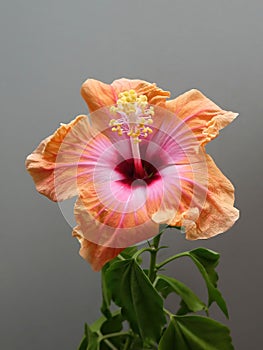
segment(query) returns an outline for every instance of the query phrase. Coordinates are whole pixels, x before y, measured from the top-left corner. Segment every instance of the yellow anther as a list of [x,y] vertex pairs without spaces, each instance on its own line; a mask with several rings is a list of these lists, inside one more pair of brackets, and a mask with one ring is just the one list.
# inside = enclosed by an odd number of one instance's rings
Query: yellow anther
[[117,109],[115,106],[111,106],[110,109],[111,114],[112,113],[116,113]]
[[132,138],[135,143],[141,142],[140,137],[146,138],[153,130],[147,126],[153,124],[154,106],[148,106],[148,101],[146,95],[137,95],[136,91],[131,89],[131,90],[120,92],[116,104],[117,105],[110,108],[110,112],[116,115],[118,115],[119,119],[110,119],[109,125],[112,131],[116,131],[120,137],[125,133],[128,136]]
[[115,119],[111,119],[109,123],[109,126],[113,126],[115,122]]

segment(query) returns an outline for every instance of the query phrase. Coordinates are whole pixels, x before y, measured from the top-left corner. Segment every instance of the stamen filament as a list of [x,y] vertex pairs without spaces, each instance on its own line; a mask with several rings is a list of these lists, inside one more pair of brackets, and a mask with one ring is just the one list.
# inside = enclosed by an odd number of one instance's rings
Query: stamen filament
[[146,176],[145,171],[142,165],[141,157],[140,154],[139,143],[134,141],[134,139],[132,138],[130,138],[132,151],[134,163],[134,167],[136,175],[137,176],[142,179],[143,178]]
[[144,178],[145,172],[143,168],[141,159],[140,154],[139,143],[141,142],[141,138],[146,138],[152,133],[152,129],[149,127],[153,122],[152,116],[154,115],[154,111],[153,106],[148,106],[147,96],[143,95],[138,96],[134,90],[130,90],[128,91],[124,91],[119,94],[116,106],[112,106],[110,110],[113,114],[117,115],[119,117],[116,119],[111,119],[109,125],[112,131],[117,133],[119,136],[123,136],[123,134],[127,134],[130,138],[131,145],[136,175],[140,178]]

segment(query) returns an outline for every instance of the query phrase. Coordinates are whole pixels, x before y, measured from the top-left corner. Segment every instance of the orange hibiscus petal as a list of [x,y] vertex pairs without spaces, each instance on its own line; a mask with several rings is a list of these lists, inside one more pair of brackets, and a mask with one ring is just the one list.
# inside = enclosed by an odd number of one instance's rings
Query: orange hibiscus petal
[[[67,199],[76,195],[77,193],[75,174],[76,172],[76,166],[83,151],[78,135],[74,133],[75,129],[80,128],[83,130],[88,129],[87,117],[82,115],[77,117],[70,123],[61,125],[54,134],[42,141],[35,151],[26,158],[26,167],[35,182],[36,188],[39,192],[54,201],[59,201]],[[65,139],[72,142],[69,147],[74,155],[67,154],[65,159],[58,159],[58,155],[61,150],[62,145]],[[88,138],[88,131],[87,134],[87,140]]]
[[117,96],[115,96],[115,92],[111,85],[104,83],[94,79],[87,79],[83,84],[81,88],[81,94],[83,98],[87,104],[90,112],[91,113],[101,108],[106,106],[110,106],[115,104],[117,99]]
[[[234,188],[230,181],[229,181],[217,167],[211,157],[207,154],[206,159],[208,174],[208,181],[206,193],[206,200],[201,202],[199,207],[191,205],[191,207],[187,208],[183,213],[175,218],[171,224],[178,226],[184,226],[187,239],[191,240],[202,239],[206,239],[224,232],[228,230],[235,222],[239,217],[239,211],[234,206]],[[194,198],[198,200],[198,196]]]
[[173,100],[167,101],[165,107],[174,113],[180,118],[184,120],[192,130],[201,144],[205,144],[218,136],[220,130],[226,126],[237,117],[238,113],[223,110],[197,90],[193,89],[181,95]]
[[48,144],[52,136],[50,136],[41,142],[34,152],[27,157],[25,164],[28,171],[32,177],[36,187],[37,191],[46,196],[50,198],[55,198],[54,177],[54,167],[55,167],[54,163],[48,161],[43,158],[43,154],[47,144]]
[[114,193],[111,194],[112,201],[106,193],[103,199],[98,194],[91,183],[85,187],[87,188],[80,191],[80,197],[76,202],[74,212],[77,224],[74,230],[87,240],[102,246],[113,248],[125,248],[146,240],[158,234],[159,226],[149,218],[146,207],[143,203],[138,209],[138,198],[144,197],[143,193],[143,189],[138,188],[132,195],[135,200],[130,199],[127,203],[126,210],[123,209],[123,203],[121,203],[114,197]]
[[113,248],[102,246],[87,240],[76,232],[74,230],[73,232],[73,236],[77,238],[81,246],[79,252],[80,256],[86,260],[92,267],[94,271],[100,271],[105,264],[109,261],[116,257],[123,249],[121,248]]
[[127,90],[131,90],[131,89],[136,91],[137,95],[146,95],[148,100],[148,103],[154,105],[164,105],[166,100],[166,99],[170,97],[170,92],[162,90],[162,89],[156,86],[156,84],[147,82],[145,81],[135,79],[131,80],[129,79],[124,78],[116,80],[111,84],[112,86],[117,96],[118,96],[119,93]]
[[81,88],[81,94],[88,106],[91,113],[101,108],[106,106],[110,106],[115,104],[118,98],[119,93],[131,89],[135,90],[138,95],[146,95],[150,104],[159,105],[164,105],[165,101],[170,95],[170,93],[159,88],[154,84],[149,83],[145,81],[139,80],[132,80],[123,78],[114,81],[111,85],[92,79],[89,79],[84,82]]

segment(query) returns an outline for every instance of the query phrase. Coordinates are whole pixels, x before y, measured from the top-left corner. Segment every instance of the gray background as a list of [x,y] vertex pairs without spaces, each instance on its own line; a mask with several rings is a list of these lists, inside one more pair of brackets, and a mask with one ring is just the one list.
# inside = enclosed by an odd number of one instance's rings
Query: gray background
[[[178,252],[202,245],[221,252],[220,277],[220,288],[228,303],[231,321],[226,322],[214,306],[212,315],[230,326],[236,350],[260,349],[262,341],[262,234],[261,229],[262,207],[262,135],[263,47],[262,43],[263,25],[262,17],[263,6],[261,1],[222,0],[218,1],[122,1],[2,0],[0,6],[1,65],[0,69],[1,99],[1,135],[0,140],[1,164],[0,309],[0,350],[29,349],[76,349],[82,334],[84,321],[92,322],[98,317],[100,301],[100,277],[78,255],[78,243],[71,238],[71,231],[58,206],[36,192],[30,177],[24,169],[24,159],[40,141],[55,130],[61,122],[67,122],[77,114],[88,113],[79,93],[80,84],[89,76],[109,83],[119,77],[139,78],[154,82],[164,89],[171,90],[173,97],[191,88],[198,88],[224,108],[239,112],[241,116],[220,135],[208,148],[218,165],[236,186],[236,205],[241,211],[241,219],[229,232],[206,242],[188,243],[180,233],[167,233],[165,240]],[[170,265],[170,273],[189,283],[202,294],[205,290],[202,281],[190,263],[185,260]],[[175,300],[169,299],[171,307]]]

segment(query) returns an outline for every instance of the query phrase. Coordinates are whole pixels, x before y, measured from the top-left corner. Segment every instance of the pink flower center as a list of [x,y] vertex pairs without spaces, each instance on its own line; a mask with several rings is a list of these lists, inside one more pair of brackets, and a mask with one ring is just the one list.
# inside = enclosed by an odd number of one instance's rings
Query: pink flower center
[[137,180],[142,180],[148,185],[160,179],[160,175],[157,169],[150,163],[145,160],[141,160],[143,170],[143,174],[141,171],[138,172],[135,166],[136,163],[132,157],[131,159],[125,160],[116,166],[114,170],[123,176],[123,180],[119,180],[125,185],[130,186]]

